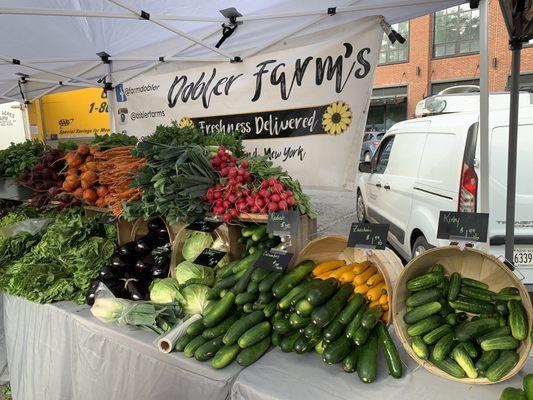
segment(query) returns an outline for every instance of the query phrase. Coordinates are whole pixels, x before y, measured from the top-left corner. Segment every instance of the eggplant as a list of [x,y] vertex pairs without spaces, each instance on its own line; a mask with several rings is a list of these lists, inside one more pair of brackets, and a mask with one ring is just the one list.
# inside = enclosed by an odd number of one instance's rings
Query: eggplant
[[151,251],[153,246],[153,239],[148,238],[150,237],[145,236],[145,237],[139,239],[135,241],[135,249],[137,254],[139,255],[143,255]]
[[87,305],[92,306],[93,306],[95,300],[95,296],[96,296],[95,292],[89,292],[86,296],[85,300]]
[[135,255],[136,251],[136,249],[135,242],[129,242],[119,247],[117,254],[122,257],[123,256],[130,257]]
[[160,218],[154,218],[148,222],[148,229],[150,233],[155,233],[156,235],[159,230],[164,229],[165,234],[167,234],[166,226],[165,225],[164,221]]
[[114,268],[118,268],[123,269],[128,267],[131,266],[132,262],[128,259],[129,260],[126,260],[123,258],[116,256],[112,258],[111,265]]
[[149,275],[155,263],[155,261],[152,255],[148,254],[148,255],[138,260],[137,261],[135,265],[135,271],[140,274],[143,275]]
[[102,281],[108,281],[113,280],[119,277],[116,273],[118,268],[116,268],[111,265],[107,265],[103,267],[102,268],[99,274],[99,279]]
[[167,267],[169,266],[165,267],[154,266],[151,271],[151,275],[153,279],[162,278],[160,279],[168,277],[169,268]]
[[128,279],[125,284],[127,293],[128,293],[130,299],[136,301],[141,300],[145,300],[146,298],[146,292],[139,280],[135,279]]

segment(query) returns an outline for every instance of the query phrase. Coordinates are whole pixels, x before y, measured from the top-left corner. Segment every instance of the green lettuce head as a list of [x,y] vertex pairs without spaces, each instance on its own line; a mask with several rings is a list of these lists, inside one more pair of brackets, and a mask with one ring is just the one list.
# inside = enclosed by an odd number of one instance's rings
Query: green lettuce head
[[213,243],[213,239],[210,233],[200,232],[195,231],[190,233],[190,234],[183,244],[182,253],[185,260],[190,261],[194,261],[199,254],[205,249],[210,247]]
[[181,296],[180,303],[186,315],[193,315],[198,314],[203,315],[206,308],[210,302],[207,298],[209,287],[204,285],[198,284],[192,284],[181,289],[180,292]]
[[174,278],[165,278],[163,279],[158,279],[154,280],[150,286],[150,300],[155,303],[164,304],[170,303],[178,301],[179,297],[179,285],[178,281]]
[[184,261],[177,265],[175,269],[175,273],[176,279],[179,285],[190,284],[201,284],[209,286],[213,285],[215,280],[214,271],[212,268],[206,267],[193,263],[189,261]]

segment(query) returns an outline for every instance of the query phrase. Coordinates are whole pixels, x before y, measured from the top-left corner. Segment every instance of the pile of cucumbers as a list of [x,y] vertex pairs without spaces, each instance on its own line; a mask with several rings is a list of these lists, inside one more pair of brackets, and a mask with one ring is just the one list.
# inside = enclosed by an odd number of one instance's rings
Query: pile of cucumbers
[[364,297],[361,293],[354,294],[354,286],[350,283],[339,283],[336,279],[330,278],[325,280],[315,279],[302,282],[289,290],[279,290],[276,283],[273,288],[274,296],[279,298],[277,305],[279,311],[274,315],[272,324],[273,328],[272,342],[286,352],[306,353],[313,350],[322,355],[323,361],[328,364],[342,363],[344,371],[351,373],[356,371],[362,382],[371,383],[377,378],[378,348],[381,345],[389,372],[395,378],[401,378],[403,370],[397,349],[389,334],[385,324],[380,320],[383,310],[379,307],[368,308],[364,303]]
[[250,224],[241,229],[241,235],[238,239],[238,242],[243,248],[241,256],[244,257],[251,254],[262,253],[266,250],[277,246],[280,242],[280,237],[267,233],[267,224]]
[[533,400],[533,374],[527,374],[523,379],[523,389],[516,388],[512,387],[506,387],[502,392],[500,396],[500,400]]
[[442,265],[438,264],[430,268],[428,272],[410,279],[406,285],[410,293],[406,300],[406,311],[403,321],[408,325],[407,333],[411,338],[411,346],[414,352],[419,358],[430,361],[439,369],[456,378],[472,378],[485,377],[492,382],[499,381],[512,370],[519,360],[516,350],[520,345],[520,341],[525,340],[529,332],[529,323],[517,287],[505,287],[497,293],[490,291],[488,285],[480,281],[464,277],[455,272],[447,276]]

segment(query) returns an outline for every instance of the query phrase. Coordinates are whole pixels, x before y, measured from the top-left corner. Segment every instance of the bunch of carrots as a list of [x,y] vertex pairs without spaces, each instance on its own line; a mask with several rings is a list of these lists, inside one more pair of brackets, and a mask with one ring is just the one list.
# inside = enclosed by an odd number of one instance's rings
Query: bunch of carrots
[[381,317],[383,321],[388,322],[389,299],[387,287],[383,274],[379,272],[375,265],[368,261],[346,264],[345,260],[330,260],[318,264],[312,271],[313,276],[319,279],[326,279],[333,278],[343,283],[352,283],[354,287],[354,293],[359,293],[363,294],[368,302],[370,307],[380,306],[384,311]]
[[107,188],[107,193],[104,200],[104,206],[110,209],[116,217],[120,217],[123,211],[122,202],[134,201],[141,198],[141,189],[138,187],[132,187],[132,183],[139,168],[147,162],[144,158],[137,158],[130,153],[134,146],[123,146],[96,153],[95,158],[98,162],[99,172],[98,177],[100,185]]

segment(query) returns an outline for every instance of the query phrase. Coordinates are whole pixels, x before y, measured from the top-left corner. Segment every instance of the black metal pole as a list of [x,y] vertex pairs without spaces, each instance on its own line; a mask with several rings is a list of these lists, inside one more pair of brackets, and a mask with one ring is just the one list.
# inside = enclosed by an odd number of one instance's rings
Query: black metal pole
[[512,41],[511,44],[512,55],[511,74],[510,99],[510,109],[509,126],[508,149],[507,184],[506,232],[505,257],[510,262],[514,263],[513,253],[514,249],[515,206],[516,192],[516,172],[517,150],[518,115],[519,111],[519,95],[520,67],[522,43],[518,41]]

